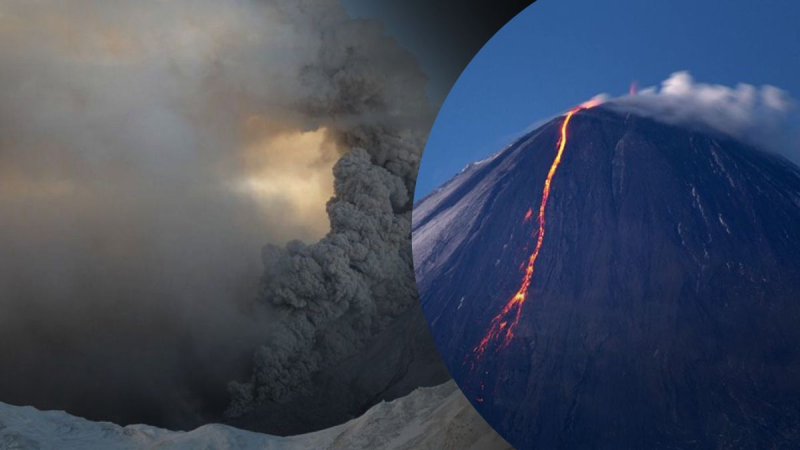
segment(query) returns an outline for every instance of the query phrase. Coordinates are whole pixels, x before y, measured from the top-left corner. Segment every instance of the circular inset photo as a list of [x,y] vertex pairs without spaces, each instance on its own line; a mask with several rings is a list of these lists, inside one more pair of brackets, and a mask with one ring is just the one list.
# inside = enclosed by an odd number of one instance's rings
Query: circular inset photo
[[768,9],[748,2],[625,2],[541,1],[521,13],[487,44],[462,75],[439,112],[422,160],[413,213],[413,252],[416,278],[423,308],[437,346],[457,384],[484,418],[516,448],[649,448],[797,448],[800,444],[800,145],[793,96],[800,92],[799,33],[794,21],[800,5],[780,1]]

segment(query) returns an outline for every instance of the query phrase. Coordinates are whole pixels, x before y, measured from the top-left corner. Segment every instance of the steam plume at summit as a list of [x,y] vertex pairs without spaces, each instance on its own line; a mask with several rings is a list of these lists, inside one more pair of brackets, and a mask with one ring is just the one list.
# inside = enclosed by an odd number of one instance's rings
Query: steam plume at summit
[[610,105],[624,111],[637,113],[670,124],[684,125],[724,134],[770,150],[776,151],[796,162],[800,161],[800,141],[797,134],[791,135],[790,124],[798,119],[792,116],[796,103],[787,92],[770,85],[758,87],[743,82],[734,87],[697,82],[687,70],[674,73],[657,87],[643,88],[634,95],[616,98],[610,101]]

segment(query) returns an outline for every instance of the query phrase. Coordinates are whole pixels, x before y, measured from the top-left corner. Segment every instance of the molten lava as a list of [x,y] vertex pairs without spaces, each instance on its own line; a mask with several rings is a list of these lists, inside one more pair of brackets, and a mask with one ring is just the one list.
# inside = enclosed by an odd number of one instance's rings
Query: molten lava
[[629,96],[633,96],[637,94],[638,90],[638,84],[636,80],[633,80],[630,86],[629,91]]
[[[495,345],[497,351],[505,348],[514,337],[515,329],[520,322],[522,307],[528,297],[528,291],[531,284],[536,262],[543,244],[546,230],[546,209],[551,189],[551,184],[559,166],[567,143],[569,123],[574,114],[583,109],[587,109],[597,105],[600,101],[589,101],[569,111],[566,115],[561,126],[560,138],[557,144],[557,152],[545,180],[537,218],[538,222],[538,230],[535,248],[528,258],[521,284],[518,290],[497,315],[492,319],[489,329],[479,343],[473,349],[474,361],[471,368],[475,369],[475,362],[479,361],[490,346]],[[532,212],[530,208],[526,213],[524,221],[529,219]]]
[[532,208],[529,208],[525,214],[523,222],[526,222],[530,220],[532,216],[533,212]]

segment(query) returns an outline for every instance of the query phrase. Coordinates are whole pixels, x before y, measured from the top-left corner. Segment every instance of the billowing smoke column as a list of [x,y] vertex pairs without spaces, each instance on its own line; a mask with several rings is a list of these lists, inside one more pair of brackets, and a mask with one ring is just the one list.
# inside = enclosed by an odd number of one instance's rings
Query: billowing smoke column
[[[253,353],[259,347],[251,380],[234,388],[233,415],[266,400],[283,400],[305,388],[311,374],[353,353],[416,300],[409,242],[411,196],[424,133],[433,119],[424,92],[425,79],[414,59],[373,22],[349,19],[339,1],[159,1],[137,2],[81,0],[67,3],[55,1],[10,1],[0,4],[0,224],[0,313],[0,400],[66,409],[77,414],[122,422],[142,421],[175,427],[193,426],[228,406],[227,381],[247,379]],[[323,235],[320,243],[266,247],[262,253],[266,271],[258,295],[259,266],[249,258],[265,242],[280,244],[294,237],[310,241]]]
[[[306,394],[313,374],[353,354],[402,313],[417,303],[410,242],[411,200],[422,143],[417,127],[389,122],[338,128],[341,145],[354,149],[339,160],[334,168],[334,196],[327,205],[332,230],[318,244],[306,245],[299,241],[290,242],[285,249],[272,245],[265,247],[262,255],[266,270],[260,300],[273,306],[280,317],[278,329],[270,343],[260,348],[255,357],[255,371],[248,383],[232,383],[233,402],[228,411],[229,417],[236,417],[262,404],[285,402],[296,396]],[[376,107],[378,115],[394,97],[366,96],[360,90],[365,85],[359,64],[334,70],[347,84],[341,91],[345,96],[333,102],[363,114],[362,108]],[[411,89],[400,97],[420,93],[411,85]],[[427,115],[423,110],[418,110],[422,124]]]
[[369,153],[357,148],[338,162],[335,168],[336,195],[328,205],[332,227],[331,232],[321,242],[307,246],[298,241],[289,244],[286,249],[268,245],[263,253],[266,270],[262,299],[275,306],[281,317],[280,330],[270,344],[261,348],[255,357],[256,369],[250,383],[232,386],[235,397],[229,415],[235,416],[265,402],[282,402],[306,392],[311,374],[354,353],[369,339],[416,302],[416,287],[409,271],[411,264],[411,251],[408,239],[410,231],[409,192],[400,176],[372,162]]

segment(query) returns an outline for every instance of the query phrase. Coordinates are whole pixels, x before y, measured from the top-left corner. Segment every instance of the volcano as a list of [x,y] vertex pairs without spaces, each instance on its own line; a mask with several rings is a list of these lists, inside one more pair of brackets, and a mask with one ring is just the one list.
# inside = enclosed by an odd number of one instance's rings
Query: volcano
[[414,267],[423,308],[437,346],[452,376],[485,419],[516,448],[797,448],[800,444],[800,169],[782,157],[700,127],[669,125],[607,104],[555,118],[485,160],[474,163],[415,205],[413,219]]

